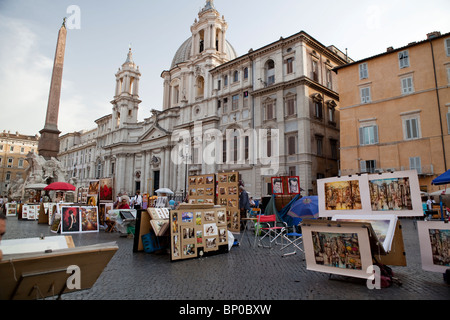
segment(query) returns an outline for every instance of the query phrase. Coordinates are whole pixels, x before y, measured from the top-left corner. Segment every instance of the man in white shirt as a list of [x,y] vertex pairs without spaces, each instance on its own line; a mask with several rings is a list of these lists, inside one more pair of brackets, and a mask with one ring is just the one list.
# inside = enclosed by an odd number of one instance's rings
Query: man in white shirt
[[140,191],[138,190],[137,189],[136,194],[133,199],[134,209],[138,210],[142,208],[142,196],[140,195]]

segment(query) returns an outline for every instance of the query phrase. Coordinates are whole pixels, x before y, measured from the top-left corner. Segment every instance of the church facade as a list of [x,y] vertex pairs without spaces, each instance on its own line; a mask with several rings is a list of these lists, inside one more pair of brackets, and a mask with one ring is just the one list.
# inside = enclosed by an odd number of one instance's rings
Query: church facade
[[338,175],[339,147],[339,100],[336,75],[331,69],[347,63],[349,59],[334,46],[325,46],[303,31],[286,38],[282,38],[259,49],[251,50],[240,57],[226,38],[228,24],[215,8],[213,1],[207,1],[190,28],[192,34],[178,49],[169,68],[161,73],[163,80],[163,105],[161,110],[152,110],[151,116],[138,122],[140,70],[133,60],[131,48],[124,63],[116,74],[116,88],[112,102],[112,113],[96,120],[97,129],[62,136],[59,158],[68,175],[77,186],[86,186],[89,179],[113,177],[117,192],[133,193],[137,190],[151,194],[160,187],[169,188],[182,197],[187,187],[187,176],[237,170],[247,190],[255,199],[271,193],[270,177],[284,175],[299,176],[303,195],[316,194],[316,179]]

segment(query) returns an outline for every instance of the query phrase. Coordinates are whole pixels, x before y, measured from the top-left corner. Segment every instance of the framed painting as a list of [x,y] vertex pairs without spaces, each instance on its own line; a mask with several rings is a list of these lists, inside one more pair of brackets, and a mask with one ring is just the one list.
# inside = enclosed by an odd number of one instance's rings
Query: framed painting
[[99,230],[99,222],[98,207],[91,206],[87,207],[83,206],[79,208],[81,223],[81,231],[84,232],[98,232]]
[[408,171],[390,172],[376,174],[372,174],[368,177],[371,207],[371,210],[379,214],[385,213],[392,214],[399,216],[423,216],[423,212],[417,171],[413,170]]
[[273,177],[271,178],[272,190],[272,194],[282,194],[284,193],[283,186],[282,178],[280,177]]
[[61,232],[62,234],[67,233],[79,233],[80,231],[80,214],[79,207],[73,206],[64,206],[62,207],[61,208],[61,221],[62,225],[61,228]]
[[287,182],[288,194],[299,194],[300,192],[300,186],[299,177],[297,176],[290,176],[288,177],[287,178]]
[[423,270],[444,273],[450,268],[450,257],[449,253],[450,243],[450,224],[443,221],[418,221],[417,223],[420,247],[420,251]]
[[370,204],[368,178],[368,175],[356,175],[354,176],[348,176],[319,179],[317,180],[319,203],[319,217],[331,217],[335,214],[353,214],[358,215],[367,213],[370,209]]
[[372,275],[367,272],[367,268],[373,264],[369,238],[369,232],[367,228],[362,228],[360,224],[356,224],[352,226],[347,225],[343,226],[322,224],[304,224],[302,228],[305,256],[308,270],[353,277],[368,279]]

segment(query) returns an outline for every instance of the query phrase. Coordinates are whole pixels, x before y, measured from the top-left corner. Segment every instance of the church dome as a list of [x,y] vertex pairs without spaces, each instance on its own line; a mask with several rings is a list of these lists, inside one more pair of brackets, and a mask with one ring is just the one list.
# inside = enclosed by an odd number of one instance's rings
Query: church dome
[[[172,69],[173,68],[178,64],[188,61],[191,56],[192,38],[193,37],[190,37],[180,46],[175,55],[172,61],[171,68]],[[238,57],[235,50],[231,44],[227,41],[226,40],[225,51],[228,60],[232,60]]]

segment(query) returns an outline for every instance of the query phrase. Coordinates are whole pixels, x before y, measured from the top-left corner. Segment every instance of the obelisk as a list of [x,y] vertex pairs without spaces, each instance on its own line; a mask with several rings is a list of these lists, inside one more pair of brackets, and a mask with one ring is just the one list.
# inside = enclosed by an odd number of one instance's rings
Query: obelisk
[[65,24],[65,17],[63,23],[59,31],[55,55],[50,88],[45,124],[44,128],[40,132],[41,136],[39,140],[38,149],[38,154],[42,156],[47,160],[51,159],[52,156],[56,158],[59,152],[59,134],[61,133],[58,129],[58,117],[60,101],[61,90],[63,69],[67,31]]

